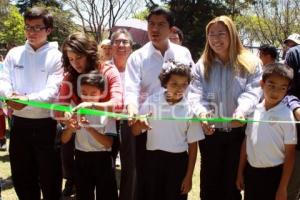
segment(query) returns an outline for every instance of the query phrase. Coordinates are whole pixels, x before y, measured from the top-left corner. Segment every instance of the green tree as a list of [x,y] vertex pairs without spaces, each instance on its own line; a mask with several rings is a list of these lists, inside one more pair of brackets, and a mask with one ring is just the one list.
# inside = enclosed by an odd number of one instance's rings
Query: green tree
[[282,46],[282,41],[288,37],[292,33],[300,33],[300,10],[299,8],[300,4],[299,0],[257,0],[255,4],[251,8],[248,12],[245,12],[243,16],[236,17],[236,21],[239,28],[244,34],[248,41],[254,41],[259,43],[272,44],[278,47]]
[[81,0],[63,0],[65,4],[72,8],[72,10],[76,17],[80,22],[84,32],[93,35],[95,39],[99,42],[103,39],[105,35],[109,35],[110,30],[116,23],[120,18],[127,18],[133,14],[139,7],[141,3],[141,0]]
[[[74,15],[68,10],[63,10],[56,7],[47,7],[47,8],[51,13],[53,16],[54,23],[54,27],[52,32],[48,39],[51,41],[56,41],[61,45],[66,37],[70,34],[81,29],[79,26],[74,23],[72,19]],[[38,5],[43,6],[42,4],[38,4]]]
[[149,14],[149,9],[145,8],[147,9],[145,9],[142,11],[134,14],[133,17],[134,18],[142,20],[146,20],[146,19]]
[[0,19],[2,19],[2,17],[7,15],[9,10],[8,11],[9,4],[9,0],[0,0]]
[[62,9],[62,3],[61,3],[56,0],[18,0],[16,5],[19,9],[20,13],[22,13],[22,14],[29,8],[33,7],[33,6],[38,4],[42,4],[48,7],[56,7]]
[[9,9],[8,15],[3,18],[0,23],[1,28],[0,29],[0,43],[2,44],[6,44],[7,47],[18,45],[24,43],[25,36],[24,35],[24,23],[22,15],[19,13],[17,8],[13,5],[8,5],[8,11]]

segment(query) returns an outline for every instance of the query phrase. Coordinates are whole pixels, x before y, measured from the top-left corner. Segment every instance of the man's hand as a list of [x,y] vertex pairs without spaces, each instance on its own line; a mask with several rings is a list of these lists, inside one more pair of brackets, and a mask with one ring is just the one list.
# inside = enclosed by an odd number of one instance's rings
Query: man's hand
[[136,106],[129,104],[127,107],[127,112],[129,117],[128,120],[128,125],[131,126],[136,122],[136,119],[135,118],[138,113],[138,108],[137,110]]
[[152,113],[148,113],[150,114],[138,116],[141,118],[136,121],[136,122],[141,129],[144,130],[151,130],[152,128],[149,123],[148,121],[148,117],[152,116]]
[[237,111],[233,114],[232,118],[235,119],[237,119],[232,121],[231,122],[231,127],[234,128],[241,127],[245,125],[246,124],[240,121],[241,120],[245,120],[245,117],[243,113],[238,111]]

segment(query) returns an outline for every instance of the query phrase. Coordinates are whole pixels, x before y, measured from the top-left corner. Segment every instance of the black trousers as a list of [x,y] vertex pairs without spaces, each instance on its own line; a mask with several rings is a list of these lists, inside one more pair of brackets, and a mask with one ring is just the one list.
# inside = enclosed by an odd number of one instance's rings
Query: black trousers
[[12,120],[10,136],[11,137],[9,150],[12,176],[14,187],[19,199],[22,200],[40,200],[40,194],[42,190],[44,200],[58,200],[61,195],[61,186],[62,182],[60,153],[59,148],[55,146],[56,130],[56,121],[49,118],[43,119],[30,119],[13,116]]
[[121,126],[120,137],[121,142],[120,147],[121,169],[121,178],[120,191],[119,200],[145,200],[144,193],[145,195],[144,189],[145,179],[144,170],[145,172],[146,150],[146,144],[147,134],[145,133],[138,136],[134,136],[131,132],[131,128],[128,126],[128,122],[124,120],[120,122]]
[[76,183],[76,200],[95,200],[94,193],[95,188],[96,190],[96,200],[118,200],[117,188],[114,170],[113,169],[111,152],[86,152],[75,150],[75,155]]
[[235,184],[239,162],[240,150],[244,137],[244,128],[235,128],[228,132],[222,132],[216,129],[215,133],[211,135],[207,135],[205,139],[199,142],[199,144],[201,155],[200,188],[200,192],[201,200],[241,200],[241,195]]
[[67,143],[61,145],[61,155],[62,163],[63,177],[68,180],[74,182],[75,172],[74,156],[75,148],[75,135],[73,135],[72,139]]
[[158,150],[154,151],[147,151],[146,163],[145,172],[145,200],[186,200],[188,195],[181,195],[181,185],[186,173],[188,161],[188,156],[186,152],[182,153],[171,153],[163,151]]
[[276,193],[280,182],[282,173],[283,165],[275,166],[277,167],[259,168],[255,168],[247,164],[245,172],[245,188],[244,199],[247,200],[275,200]]
[[118,120],[116,120],[116,125],[117,135],[112,136],[113,140],[112,148],[111,152],[113,160],[114,167],[116,167],[116,159],[118,154],[120,150],[120,140],[119,136],[120,132],[120,121]]

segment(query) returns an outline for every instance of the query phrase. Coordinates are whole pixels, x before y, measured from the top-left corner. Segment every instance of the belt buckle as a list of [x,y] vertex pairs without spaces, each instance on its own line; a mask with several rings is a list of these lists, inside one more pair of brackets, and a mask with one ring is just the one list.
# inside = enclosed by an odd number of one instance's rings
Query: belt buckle
[[222,132],[224,132],[228,133],[232,131],[232,128],[220,128],[221,133]]

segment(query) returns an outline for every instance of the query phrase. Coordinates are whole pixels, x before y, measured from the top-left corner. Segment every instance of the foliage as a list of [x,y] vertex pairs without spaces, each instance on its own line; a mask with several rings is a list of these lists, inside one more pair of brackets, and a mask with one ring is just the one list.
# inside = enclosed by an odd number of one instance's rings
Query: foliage
[[9,12],[8,12],[7,16],[3,17],[3,18],[0,23],[1,28],[0,31],[0,43],[2,44],[6,44],[8,47],[21,44],[24,43],[24,37],[25,39],[24,32],[24,23],[23,18],[16,7],[13,5],[9,5],[8,8]]
[[80,22],[82,26],[84,32],[92,34],[98,42],[102,40],[105,34],[110,34],[111,29],[116,23],[120,18],[126,18],[135,13],[140,6],[141,0],[130,0],[132,1],[124,0],[63,0],[67,5],[73,9],[75,15]]
[[300,33],[300,17],[299,0],[257,0],[255,4],[250,8],[252,9],[243,15],[245,16],[239,16],[237,19],[237,23],[239,28],[244,34],[248,39],[248,41],[255,41],[259,43],[272,44],[278,47],[282,46],[282,41],[288,37],[292,33]]
[[9,6],[9,0],[0,0],[0,19],[2,19],[2,17],[7,15],[9,10],[8,8]]
[[144,10],[133,15],[133,19],[134,18],[142,20],[146,20],[146,19],[149,14],[149,9],[144,9]]
[[[53,15],[54,23],[54,28],[49,38],[50,41],[56,41],[61,45],[66,37],[70,34],[76,31],[79,31],[80,29],[73,21],[72,19],[74,15],[69,11],[67,10],[62,10],[56,7],[47,7],[47,8],[51,13]],[[38,5],[43,6],[42,4],[38,4]]]
[[33,6],[38,4],[42,4],[48,7],[56,7],[62,9],[62,4],[56,0],[18,0],[16,5],[19,9],[20,13],[22,13],[22,14],[29,8],[33,7]]

